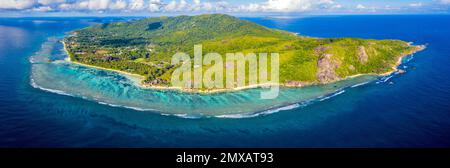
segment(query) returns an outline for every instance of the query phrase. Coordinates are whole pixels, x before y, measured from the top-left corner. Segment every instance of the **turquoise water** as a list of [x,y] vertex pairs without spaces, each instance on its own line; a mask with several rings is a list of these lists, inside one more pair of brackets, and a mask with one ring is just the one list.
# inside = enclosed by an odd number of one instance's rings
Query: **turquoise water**
[[283,89],[279,98],[270,102],[253,98],[260,93],[258,89],[223,94],[205,95],[145,90],[136,87],[131,79],[114,73],[77,66],[63,61],[65,56],[58,41],[68,31],[94,24],[127,18],[0,18],[0,146],[65,147],[201,147],[424,147],[449,146],[450,132],[450,66],[446,66],[450,59],[450,48],[447,41],[450,37],[450,16],[414,16],[347,16],[280,19],[266,18],[244,18],[267,26],[318,37],[356,37],[382,39],[391,38],[409,41],[419,44],[428,44],[427,50],[408,57],[400,67],[406,70],[406,74],[395,74],[385,78],[358,78],[330,85],[297,89]]

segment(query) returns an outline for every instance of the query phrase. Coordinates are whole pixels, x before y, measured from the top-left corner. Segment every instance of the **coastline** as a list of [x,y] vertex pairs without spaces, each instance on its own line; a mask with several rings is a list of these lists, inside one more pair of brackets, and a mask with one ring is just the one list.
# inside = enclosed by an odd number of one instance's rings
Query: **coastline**
[[[66,61],[82,66],[115,72],[126,76],[138,78],[138,82],[137,86],[144,89],[165,90],[178,91],[187,93],[191,93],[210,94],[217,93],[232,92],[244,90],[248,89],[261,88],[276,86],[290,88],[300,88],[308,86],[318,85],[323,84],[327,84],[350,79],[358,77],[367,75],[376,76],[387,76],[398,71],[398,67],[402,62],[403,58],[410,55],[421,51],[427,48],[425,45],[419,45],[415,46],[416,50],[404,54],[400,56],[395,64],[392,68],[392,70],[381,74],[373,73],[357,74],[353,75],[334,81],[328,83],[306,82],[300,82],[304,84],[298,85],[290,85],[285,83],[281,84],[276,84],[270,83],[251,85],[240,87],[219,89],[207,90],[187,89],[178,87],[146,85],[141,82],[146,78],[141,75],[131,73],[118,70],[100,67],[86,64],[71,60],[69,53],[67,49],[64,41],[60,41],[63,43],[64,49],[67,55]],[[411,42],[407,44],[411,47]]]
[[[387,76],[398,71],[398,68],[402,63],[403,58],[407,56],[411,55],[424,50],[426,49],[426,46],[424,45],[417,45],[415,50],[409,53],[406,53],[399,57],[397,61],[394,66],[391,67],[392,69],[393,70],[383,73],[380,74],[374,73],[358,74],[352,75],[342,79],[340,80],[344,80],[348,79],[365,75],[382,76]],[[410,43],[409,46],[411,46]]]
[[[387,76],[393,73],[398,71],[398,66],[402,64],[402,61],[404,57],[411,55],[424,50],[426,49],[426,45],[418,45],[414,47],[417,49],[415,50],[414,50],[399,57],[395,65],[393,66],[391,71],[378,75],[381,76]],[[408,43],[409,46],[411,46],[411,43]]]
[[99,69],[103,70],[110,71],[118,73],[129,76],[137,78],[142,81],[143,79],[144,81],[145,77],[141,75],[131,73],[118,70],[107,68],[96,66],[86,64],[71,60],[69,53],[66,47],[66,45],[64,41],[61,41],[62,44],[63,42],[63,46],[65,53],[66,51],[67,56],[65,60],[68,62],[82,66],[88,67],[91,68]]

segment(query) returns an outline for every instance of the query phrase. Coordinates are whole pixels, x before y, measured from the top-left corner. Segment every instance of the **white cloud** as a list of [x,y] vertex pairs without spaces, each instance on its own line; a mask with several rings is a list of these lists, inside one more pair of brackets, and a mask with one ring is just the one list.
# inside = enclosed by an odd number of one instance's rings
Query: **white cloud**
[[46,12],[53,11],[53,8],[52,8],[48,6],[41,6],[39,7],[33,8],[32,11],[41,12]]
[[300,12],[318,9],[322,9],[326,8],[333,9],[341,8],[342,6],[334,2],[334,0],[267,0],[261,3],[252,3],[244,5],[231,5],[224,0],[0,0],[0,9],[7,10],[28,10],[44,12],[51,11],[93,11],[99,12],[116,11],[133,12],[137,11],[144,12],[234,12]]
[[364,5],[360,4],[359,4],[355,7],[358,9],[366,9],[366,7]]
[[67,1],[65,0],[38,0],[37,2],[40,4],[45,6],[59,4],[64,3]]
[[20,10],[24,9],[28,9],[32,7],[37,3],[36,0],[0,0],[0,9]]
[[337,4],[330,7],[333,9],[340,9],[344,7],[340,4]]
[[178,0],[173,0],[167,4],[163,7],[164,11],[169,12],[189,12],[196,11],[194,12],[205,11],[227,11],[231,9],[231,5],[230,7],[227,2],[223,1],[217,1],[211,2],[213,1],[207,1],[203,2],[200,0],[194,0],[190,1],[182,0],[176,1]]
[[165,10],[173,11],[177,9],[177,2],[174,0],[172,1],[167,5],[165,6]]
[[314,10],[318,9],[331,8],[336,5],[339,5],[332,0],[267,0],[266,2],[260,3],[254,3],[240,6],[238,9],[243,11],[258,12],[256,11],[265,12],[301,12]]
[[87,6],[87,9],[92,10],[105,10],[109,8],[111,1],[109,0],[89,0],[87,1],[81,2],[85,4],[82,5],[87,5],[82,7],[86,9]]
[[149,3],[148,10],[151,12],[160,12],[162,7],[164,6],[164,3],[160,0],[150,0]]
[[129,8],[130,10],[139,11],[144,9],[145,8],[145,4],[144,0],[131,0],[129,4]]
[[[173,12],[188,11],[192,11],[192,7],[184,0],[180,0],[179,2],[175,0],[172,0],[169,4],[164,7],[165,12],[166,11]],[[196,3],[201,3],[198,1],[196,1]]]
[[58,4],[54,4],[54,6],[58,8],[59,10],[68,11],[93,11],[110,10],[111,8],[115,8],[120,7],[120,2],[116,3],[121,0],[116,1],[110,0],[80,0],[80,1],[69,3],[69,1]]
[[236,12],[346,12],[363,12],[380,10],[383,11],[395,9],[405,9],[415,10],[438,6],[447,9],[450,4],[450,0],[433,0],[429,2],[414,1],[408,4],[393,6],[386,5],[386,7],[382,6],[366,6],[362,4],[358,4],[355,6],[336,0],[266,0],[252,1],[255,3],[245,3],[249,1],[243,1],[237,4],[229,3],[225,0],[0,0],[0,11],[10,10],[17,11],[52,12],[102,12],[106,13],[125,12],[134,13],[177,12],[189,13]]
[[116,1],[110,4],[109,7],[111,10],[121,10],[126,9],[127,5],[127,2],[123,0],[120,0]]
[[411,7],[421,7],[424,5],[421,3],[412,3],[408,5]]

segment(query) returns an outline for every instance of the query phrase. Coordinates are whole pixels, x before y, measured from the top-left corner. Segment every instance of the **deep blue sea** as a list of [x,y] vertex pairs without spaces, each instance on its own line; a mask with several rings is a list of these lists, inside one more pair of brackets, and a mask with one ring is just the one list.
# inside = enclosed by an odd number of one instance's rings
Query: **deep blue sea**
[[[113,101],[128,105],[144,105],[137,100],[130,101],[130,97],[140,96],[140,91],[135,89],[120,75],[69,65],[55,61],[62,58],[60,47],[57,42],[66,32],[95,24],[137,18],[0,18],[0,147],[450,147],[450,58],[450,15],[381,15],[379,16],[325,16],[281,18],[266,17],[256,18],[242,18],[265,26],[295,32],[305,36],[322,37],[351,37],[381,39],[398,39],[419,44],[427,44],[427,49],[407,58],[399,68],[405,69],[406,73],[373,80],[367,84],[357,85],[363,81],[354,80],[338,84],[342,90],[331,90],[325,87],[307,89],[299,92],[312,96],[318,91],[329,94],[315,101],[304,104],[289,104],[263,115],[252,115],[248,117],[192,117],[165,115],[159,113],[106,105]],[[258,109],[263,102],[253,101],[248,98],[252,91],[242,93],[207,97],[195,95],[178,95],[156,92],[145,98],[153,102],[152,107],[168,111],[175,110],[190,114],[190,110],[204,107],[201,112],[206,114],[226,108],[234,110],[229,104],[234,102],[249,101],[252,105],[233,108],[248,109]],[[290,103],[298,98],[287,99],[297,95],[296,91],[287,91],[282,100]],[[167,106],[175,99],[181,99],[173,106]],[[46,87],[33,85],[32,79]],[[49,64],[47,60],[40,56],[51,59],[55,64]],[[119,81],[123,82],[117,87],[110,86]],[[209,106],[206,102],[216,102],[215,106]],[[58,88],[56,92],[48,87]],[[114,101],[108,97],[117,97]],[[99,103],[100,99],[108,103]],[[98,79],[92,76],[103,76]],[[237,100],[230,100],[231,96]]]

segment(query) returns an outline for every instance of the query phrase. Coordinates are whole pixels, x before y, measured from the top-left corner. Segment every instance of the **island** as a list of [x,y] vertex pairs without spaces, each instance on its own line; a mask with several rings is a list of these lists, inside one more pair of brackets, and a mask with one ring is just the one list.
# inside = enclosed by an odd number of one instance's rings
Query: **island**
[[[171,60],[173,55],[178,52],[182,52],[194,55],[194,45],[202,44],[204,53],[211,52],[220,53],[224,58],[227,53],[233,52],[254,53],[279,53],[279,85],[289,87],[301,87],[311,85],[331,83],[360,75],[386,75],[398,70],[395,68],[400,64],[403,57],[425,49],[423,45],[415,46],[408,42],[393,39],[383,40],[351,38],[317,38],[300,35],[286,31],[268,28],[246,20],[242,20],[236,17],[223,14],[204,14],[193,16],[159,17],[148,18],[123,22],[116,22],[96,25],[71,32],[63,41],[65,49],[71,62],[87,66],[109,70],[139,77],[141,86],[147,88],[173,89],[170,83],[172,74],[179,65],[172,65]],[[202,89],[180,88],[185,91],[204,92],[213,92],[220,89]],[[231,90],[238,90],[244,88],[234,88]]]

